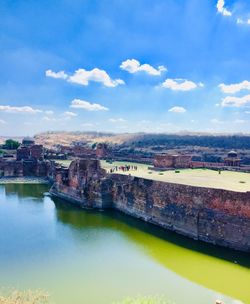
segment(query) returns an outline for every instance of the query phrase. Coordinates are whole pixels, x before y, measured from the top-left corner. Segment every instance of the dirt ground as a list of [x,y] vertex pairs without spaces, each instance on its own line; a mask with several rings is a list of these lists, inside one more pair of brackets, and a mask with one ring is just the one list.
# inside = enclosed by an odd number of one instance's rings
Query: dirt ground
[[150,170],[148,165],[144,164],[133,163],[125,162],[113,162],[112,164],[102,161],[101,163],[103,168],[110,172],[110,169],[114,169],[117,165],[119,167],[124,165],[137,166],[137,170],[131,170],[123,172],[122,170],[115,171],[114,173],[124,174],[128,175],[130,174],[134,176],[166,182],[176,183],[202,187],[215,188],[236,191],[243,192],[250,191],[250,173],[245,173],[229,171],[222,171],[219,175],[219,172],[214,170],[206,169],[185,169],[164,171],[158,172],[159,171]]

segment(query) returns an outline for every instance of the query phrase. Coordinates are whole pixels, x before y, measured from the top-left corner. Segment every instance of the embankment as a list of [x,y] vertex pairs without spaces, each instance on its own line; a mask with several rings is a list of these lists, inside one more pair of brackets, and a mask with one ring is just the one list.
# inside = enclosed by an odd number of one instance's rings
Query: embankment
[[108,175],[100,166],[99,162],[95,160],[77,160],[72,163],[67,171],[58,171],[55,175],[55,182],[51,189],[51,194],[70,201],[86,208],[114,208],[135,217],[195,239],[243,251],[250,252],[250,192],[238,192],[216,189],[197,187],[156,181],[135,177],[116,174]]

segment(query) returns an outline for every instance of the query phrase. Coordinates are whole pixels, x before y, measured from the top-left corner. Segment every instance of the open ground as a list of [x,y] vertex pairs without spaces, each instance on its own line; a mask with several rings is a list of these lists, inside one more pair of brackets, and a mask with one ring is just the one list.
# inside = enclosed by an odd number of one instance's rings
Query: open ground
[[125,165],[132,166],[137,166],[137,170],[122,171],[122,170],[115,171],[114,173],[129,175],[160,181],[180,184],[184,184],[193,186],[202,187],[222,189],[236,191],[241,192],[245,192],[250,191],[250,173],[246,173],[229,171],[221,171],[221,174],[217,171],[208,169],[181,169],[175,170],[157,171],[151,170],[148,164],[142,164],[126,162],[118,162],[108,163],[105,161],[101,161],[101,165],[108,172],[117,166],[118,168]]

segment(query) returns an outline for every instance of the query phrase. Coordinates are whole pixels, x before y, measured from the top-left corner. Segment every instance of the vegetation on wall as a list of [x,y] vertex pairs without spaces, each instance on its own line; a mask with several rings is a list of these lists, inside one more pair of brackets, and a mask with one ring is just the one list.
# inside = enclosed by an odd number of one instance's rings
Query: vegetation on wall
[[20,146],[20,143],[19,142],[12,139],[7,139],[4,144],[3,147],[4,149],[15,150]]

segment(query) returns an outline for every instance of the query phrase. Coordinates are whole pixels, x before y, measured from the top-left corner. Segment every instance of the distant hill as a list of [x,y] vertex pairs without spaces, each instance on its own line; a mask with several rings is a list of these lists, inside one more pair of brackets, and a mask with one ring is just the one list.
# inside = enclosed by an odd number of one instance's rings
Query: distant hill
[[236,134],[229,135],[223,134],[186,133],[168,134],[160,134],[132,133],[117,134],[97,132],[48,132],[46,133],[42,133],[35,136],[36,141],[48,147],[51,147],[59,144],[64,145],[69,145],[75,141],[80,141],[88,143],[94,143],[103,142],[136,148],[142,148],[153,147],[156,149],[165,147],[169,149],[174,148],[191,146],[215,148],[234,149],[250,149],[250,135]]
[[121,145],[134,139],[134,134],[116,134],[100,132],[48,132],[35,135],[36,142],[37,142],[45,146],[50,147],[60,144],[61,145],[69,145],[73,142],[80,141],[88,143],[95,143],[104,142],[112,144],[117,144]]

